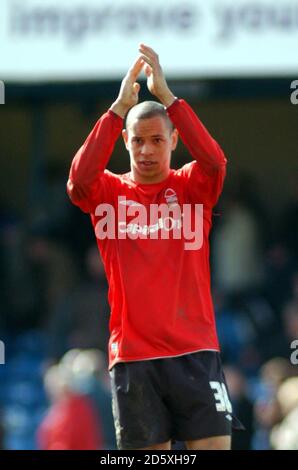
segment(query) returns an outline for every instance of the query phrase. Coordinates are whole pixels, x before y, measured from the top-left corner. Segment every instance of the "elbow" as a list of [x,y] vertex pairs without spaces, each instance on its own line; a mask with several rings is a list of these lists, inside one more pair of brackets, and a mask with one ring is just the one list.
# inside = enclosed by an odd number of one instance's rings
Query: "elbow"
[[66,185],[66,191],[70,199],[72,200],[73,195],[74,191],[74,185],[71,179],[69,178]]
[[227,161],[223,154],[222,155],[219,159],[219,156],[211,156],[209,160],[209,170],[210,174],[222,173],[225,174],[226,170],[226,165]]
[[214,171],[225,171],[227,160],[222,150],[218,145],[217,151],[213,157],[212,159],[213,165],[212,164]]
[[213,139],[213,145],[211,146],[207,149],[205,149],[205,156],[206,166],[208,166],[208,171],[212,174],[219,172],[225,171],[227,160],[225,156],[223,151],[217,142]]
[[77,186],[74,184],[73,180],[69,178],[66,185],[66,191],[71,201],[75,204],[81,200],[82,198],[79,191]]
[[72,203],[77,206],[84,212],[88,213],[90,210],[89,201],[90,191],[86,191],[83,186],[81,186],[74,182],[72,178],[69,178],[66,185],[66,191]]
[[217,172],[225,172],[226,170],[226,165],[227,161],[225,158],[218,161],[218,160],[214,163],[213,168],[214,171]]

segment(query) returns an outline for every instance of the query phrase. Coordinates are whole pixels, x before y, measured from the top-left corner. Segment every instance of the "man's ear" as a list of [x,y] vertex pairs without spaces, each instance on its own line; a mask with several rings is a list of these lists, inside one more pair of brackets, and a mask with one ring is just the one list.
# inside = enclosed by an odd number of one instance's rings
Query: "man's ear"
[[179,130],[175,129],[172,132],[171,137],[172,141],[172,145],[171,147],[172,151],[175,150],[178,142],[178,136],[179,138],[178,131]]
[[126,149],[128,150],[128,131],[125,129],[122,130],[122,135]]

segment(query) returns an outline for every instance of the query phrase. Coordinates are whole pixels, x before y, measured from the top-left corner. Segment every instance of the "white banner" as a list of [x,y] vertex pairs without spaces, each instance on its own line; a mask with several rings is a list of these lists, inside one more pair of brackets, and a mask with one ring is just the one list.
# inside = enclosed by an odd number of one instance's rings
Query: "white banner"
[[183,2],[176,0],[1,0],[0,31],[0,79],[6,81],[34,81],[94,79],[120,79],[138,54],[138,43],[143,42],[156,49],[168,78],[262,76],[298,76],[298,0],[187,0]]

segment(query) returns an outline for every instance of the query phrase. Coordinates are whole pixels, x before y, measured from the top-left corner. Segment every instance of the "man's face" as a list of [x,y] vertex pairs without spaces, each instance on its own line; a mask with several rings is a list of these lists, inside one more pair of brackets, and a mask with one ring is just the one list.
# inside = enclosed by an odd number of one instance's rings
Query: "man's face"
[[161,115],[146,119],[138,119],[131,121],[129,127],[122,132],[126,147],[129,152],[132,174],[135,181],[141,183],[157,183],[166,179],[169,173],[170,166],[171,152],[176,148],[178,137],[177,130],[172,131],[165,119]]

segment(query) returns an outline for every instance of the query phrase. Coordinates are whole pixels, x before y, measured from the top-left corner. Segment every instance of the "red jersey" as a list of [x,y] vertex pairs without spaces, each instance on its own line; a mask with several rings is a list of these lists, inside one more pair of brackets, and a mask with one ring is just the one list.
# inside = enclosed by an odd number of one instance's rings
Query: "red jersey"
[[[172,170],[164,181],[154,184],[141,184],[133,181],[131,173],[116,175],[105,169],[123,126],[123,119],[110,110],[100,118],[73,160],[67,187],[71,200],[85,212],[90,213],[109,284],[109,300],[111,308],[109,352],[109,368],[118,362],[133,361],[178,356],[202,350],[219,350],[210,285],[209,250],[209,234],[212,223],[212,210],[221,192],[225,174],[226,160],[221,148],[210,135],[190,106],[183,100],[176,100],[166,111],[194,160],[177,170]],[[186,236],[184,232],[180,238],[174,236],[174,229],[183,226],[183,208],[189,206],[193,225],[196,204],[203,204],[202,245],[196,249],[185,249]],[[119,213],[138,208],[148,208],[153,204],[182,208],[179,227],[179,218],[159,216],[146,224],[137,222],[130,214],[123,222]],[[103,210],[98,207],[111,207],[115,209],[115,217],[111,212],[105,219],[106,226],[110,223],[115,226],[115,236],[104,238],[100,235],[104,229]],[[154,238],[164,231],[168,232],[168,238]]]
[[38,445],[41,450],[93,450],[102,449],[103,445],[100,427],[94,417],[94,411],[92,406],[87,397],[74,394],[72,394],[52,405],[40,426],[37,435]]

